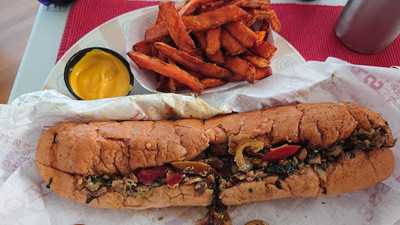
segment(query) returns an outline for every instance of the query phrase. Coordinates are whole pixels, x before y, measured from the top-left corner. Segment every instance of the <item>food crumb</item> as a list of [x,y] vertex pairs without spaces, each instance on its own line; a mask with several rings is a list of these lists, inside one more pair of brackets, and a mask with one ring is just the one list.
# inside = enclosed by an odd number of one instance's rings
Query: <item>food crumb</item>
[[158,221],[160,221],[164,219],[161,215],[159,218],[158,216]]
[[46,186],[46,188],[50,189],[51,185],[53,181],[53,179],[54,178],[50,177],[49,181]]
[[326,204],[326,202],[321,202],[321,204]]
[[253,193],[253,189],[251,188],[249,188],[248,191],[249,193]]

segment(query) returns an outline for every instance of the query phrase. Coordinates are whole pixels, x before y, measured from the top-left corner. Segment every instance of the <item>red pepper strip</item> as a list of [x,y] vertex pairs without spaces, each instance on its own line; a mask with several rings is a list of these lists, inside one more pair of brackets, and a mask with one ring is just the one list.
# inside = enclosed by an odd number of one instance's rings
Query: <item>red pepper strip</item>
[[158,178],[165,176],[166,172],[167,172],[166,167],[163,166],[159,167],[147,168],[139,170],[136,174],[140,182],[141,182],[146,185],[150,185],[155,182]]
[[183,178],[183,174],[177,172],[169,171],[168,170],[166,177],[166,182],[168,186],[173,187],[178,184],[180,183]]
[[290,145],[286,144],[279,147],[271,149],[271,150],[264,154],[263,159],[265,161],[278,161],[284,159],[293,155],[299,150],[301,146],[297,145]]

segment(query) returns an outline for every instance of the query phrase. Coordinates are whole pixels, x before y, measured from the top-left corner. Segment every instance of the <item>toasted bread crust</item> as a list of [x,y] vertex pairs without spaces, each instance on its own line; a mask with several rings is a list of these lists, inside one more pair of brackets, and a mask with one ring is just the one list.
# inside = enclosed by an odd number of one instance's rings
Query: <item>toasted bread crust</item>
[[262,201],[293,197],[317,197],[319,193],[319,180],[318,175],[310,168],[306,168],[303,174],[298,174],[290,176],[281,182],[281,188],[278,188],[276,184],[269,182],[268,176],[264,181],[250,182],[246,182],[226,189],[221,192],[219,197],[225,205],[229,206]]
[[[341,159],[335,164],[331,164],[327,170],[327,179],[326,183],[322,183],[317,173],[310,167],[306,168],[301,172],[290,176],[280,182],[281,188],[278,188],[276,184],[270,182],[268,177],[263,181],[243,183],[221,191],[220,198],[224,204],[229,206],[262,201],[285,198],[304,198],[317,197],[321,195],[335,196],[340,194],[357,191],[371,187],[384,180],[393,172],[394,166],[394,158],[393,151],[389,148],[373,150],[369,152],[357,151],[354,158],[348,159]],[[326,190],[326,193],[323,193],[323,186]]]
[[69,173],[84,175],[105,174],[112,174],[117,173],[126,174],[135,169],[143,167],[160,166],[167,162],[192,159],[208,147],[208,139],[204,132],[202,120],[188,120],[168,121],[137,121],[115,122],[71,123],[61,123],[45,131],[38,142],[36,160],[42,164]]
[[378,114],[356,104],[346,103],[320,103],[316,104],[301,104],[271,108],[265,110],[217,117],[207,120],[205,123],[206,132],[209,137],[211,144],[228,142],[228,136],[231,141],[239,141],[245,138],[260,138],[265,140],[266,144],[272,144],[284,142],[306,142],[317,147],[324,148],[340,140],[347,139],[357,127],[366,129],[379,127],[384,128],[391,139],[389,145],[393,145],[393,139],[389,127],[383,118]]

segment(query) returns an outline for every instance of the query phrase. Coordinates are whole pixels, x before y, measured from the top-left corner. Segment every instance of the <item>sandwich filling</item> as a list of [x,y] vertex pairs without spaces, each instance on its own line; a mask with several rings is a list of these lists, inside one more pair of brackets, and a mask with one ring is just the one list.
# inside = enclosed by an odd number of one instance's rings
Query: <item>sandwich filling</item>
[[94,175],[85,177],[78,180],[78,188],[85,191],[87,194],[87,198],[86,203],[90,203],[94,199],[108,192],[113,191],[117,192],[125,196],[147,196],[152,194],[152,189],[158,187],[165,185],[172,188],[176,187],[179,185],[193,185],[196,194],[202,195],[207,189],[213,189],[215,181],[214,175],[211,171],[212,167],[205,163],[188,161],[188,162],[181,161],[164,166],[140,169],[136,170],[128,175],[124,176],[118,175]]
[[237,146],[233,152],[233,161],[236,163],[232,165],[230,175],[223,177],[220,187],[224,189],[228,188],[243,182],[259,181],[268,177],[271,180],[275,180],[276,186],[279,187],[279,181],[280,181],[306,167],[312,167],[318,174],[322,182],[326,181],[326,174],[325,172],[329,165],[342,158],[353,158],[355,150],[368,151],[385,147],[391,147],[386,144],[386,129],[377,128],[368,130],[356,129],[351,136],[334,144],[327,148],[319,148],[303,143],[296,144],[290,143],[279,144],[274,146],[264,147],[262,141],[251,140]]
[[256,139],[249,139],[233,144],[215,144],[211,146],[192,161],[184,161],[174,162],[158,167],[137,169],[128,175],[109,175],[81,177],[78,181],[78,186],[87,193],[87,203],[109,191],[115,191],[127,196],[145,196],[151,193],[153,188],[165,185],[172,187],[180,185],[194,185],[194,189],[197,194],[201,194],[208,189],[214,189],[214,197],[207,216],[202,220],[200,224],[226,224],[229,219],[224,206],[218,196],[221,191],[241,183],[268,180],[278,188],[282,188],[280,183],[289,176],[300,172],[305,168],[313,168],[320,178],[321,184],[321,193],[325,195],[324,184],[326,180],[326,169],[333,163],[342,158],[353,158],[355,150],[364,151],[386,147],[391,147],[387,140],[387,131],[381,127],[368,130],[356,129],[349,137],[326,148],[320,148],[304,143],[282,143],[269,146],[265,146],[264,142]]
[[[344,140],[339,141],[327,148],[320,148],[312,146],[307,143],[284,143],[271,146],[264,146],[264,142],[257,140],[248,140],[244,141],[232,148],[221,146],[213,146],[204,153],[212,156],[209,160],[213,159],[211,165],[216,165],[212,155],[217,155],[219,161],[224,163],[219,165],[216,169],[219,173],[216,179],[219,182],[214,191],[218,194],[223,190],[245,182],[266,181],[275,185],[278,189],[282,189],[282,184],[285,178],[289,176],[300,172],[307,167],[313,168],[318,175],[320,180],[320,184],[321,194],[327,194],[324,185],[327,179],[326,171],[330,164],[334,163],[343,158],[354,158],[356,150],[361,151],[369,151],[386,147],[392,147],[393,144],[387,140],[387,129],[379,128],[367,130],[356,129],[351,136]],[[224,224],[231,224],[229,216],[226,212],[226,208],[219,199],[213,201],[213,205],[209,206],[209,211],[206,217],[200,221],[199,225]]]

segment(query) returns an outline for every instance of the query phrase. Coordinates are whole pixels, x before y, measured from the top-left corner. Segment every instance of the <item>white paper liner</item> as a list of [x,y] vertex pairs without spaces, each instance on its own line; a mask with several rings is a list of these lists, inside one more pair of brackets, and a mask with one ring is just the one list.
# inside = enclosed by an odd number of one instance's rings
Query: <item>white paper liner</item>
[[[396,139],[400,135],[400,70],[393,68],[385,68],[351,65],[336,59],[329,59],[325,62],[308,62],[282,72],[271,78],[251,86],[239,88],[233,91],[224,93],[218,99],[209,94],[202,99],[174,94],[134,96],[86,102],[75,101],[54,91],[42,91],[29,94],[16,99],[11,105],[0,105],[0,224],[67,225],[83,223],[87,225],[130,224],[193,224],[204,212],[204,208],[175,208],[139,211],[127,210],[95,209],[62,199],[47,190],[37,174],[33,159],[37,140],[43,128],[64,120],[94,120],[157,119],[183,117],[192,117],[207,118],[220,113],[227,113],[231,111],[248,111],[271,106],[297,102],[351,101],[359,103],[381,113],[389,123]],[[400,224],[400,167],[398,163],[392,176],[383,183],[365,191],[343,195],[337,198],[295,199],[277,200],[269,202],[246,205],[229,209],[235,224],[243,224],[247,221],[255,218],[267,220],[271,225],[292,224],[303,225],[336,225],[340,224],[385,225]],[[394,149],[397,161],[399,162],[399,146]]]

